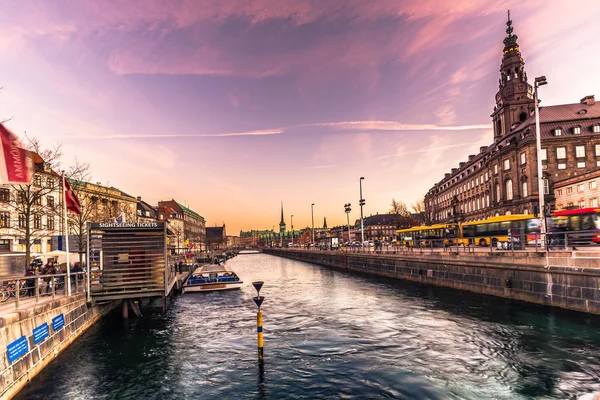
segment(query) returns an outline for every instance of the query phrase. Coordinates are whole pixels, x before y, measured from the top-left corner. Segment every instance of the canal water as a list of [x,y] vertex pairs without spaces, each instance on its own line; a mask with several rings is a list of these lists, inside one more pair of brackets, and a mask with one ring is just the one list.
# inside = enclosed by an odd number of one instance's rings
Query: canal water
[[[554,310],[444,289],[332,270],[306,263],[261,254],[239,256],[226,263],[243,278],[245,284],[241,291],[182,295],[175,299],[167,315],[148,313],[141,319],[123,322],[118,311],[95,325],[55,360],[19,394],[18,399],[288,399],[354,398],[447,399],[490,399],[577,398],[600,388],[600,320],[596,317]],[[262,375],[257,365],[254,290],[250,283],[255,280],[264,280],[265,367]]]

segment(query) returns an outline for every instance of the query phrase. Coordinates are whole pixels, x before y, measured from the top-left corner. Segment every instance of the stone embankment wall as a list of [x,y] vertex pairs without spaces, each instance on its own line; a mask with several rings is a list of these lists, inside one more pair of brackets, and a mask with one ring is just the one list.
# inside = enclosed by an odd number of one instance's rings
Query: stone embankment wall
[[600,260],[596,254],[581,252],[552,253],[552,257],[546,258],[544,253],[522,252],[489,253],[485,252],[465,253],[448,252],[391,254],[369,254],[334,252],[308,251],[289,249],[266,249],[265,253],[335,268],[362,272],[479,293],[596,314],[600,314]]
[[[84,293],[67,298],[62,298],[27,310],[19,311],[0,317],[0,399],[10,399],[62,351],[103,315],[116,307],[120,302],[115,302],[87,307]],[[23,336],[27,336],[28,350],[26,354],[10,363],[7,354],[7,346]],[[44,324],[48,323],[48,337],[36,345],[34,342],[33,329]],[[52,319],[64,314],[64,326],[54,333]]]

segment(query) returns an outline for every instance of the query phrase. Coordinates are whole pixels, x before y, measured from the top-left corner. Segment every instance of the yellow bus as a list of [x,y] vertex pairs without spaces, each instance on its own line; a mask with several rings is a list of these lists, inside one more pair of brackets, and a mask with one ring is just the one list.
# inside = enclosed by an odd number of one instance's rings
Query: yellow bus
[[436,224],[438,225],[424,226],[417,226],[405,229],[397,230],[399,245],[407,247],[444,247],[455,245],[459,237],[459,227],[455,224]]
[[466,245],[472,244],[476,245],[485,246],[491,245],[496,247],[498,242],[509,242],[508,233],[510,229],[513,233],[513,236],[522,234],[527,235],[533,232],[539,232],[539,220],[532,215],[515,214],[513,215],[507,215],[492,217],[482,220],[465,222],[460,225],[461,230],[459,243]]

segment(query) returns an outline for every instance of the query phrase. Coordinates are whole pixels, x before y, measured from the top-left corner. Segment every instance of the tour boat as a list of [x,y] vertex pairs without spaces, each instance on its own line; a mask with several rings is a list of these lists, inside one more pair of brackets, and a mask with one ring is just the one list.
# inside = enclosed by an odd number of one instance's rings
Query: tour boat
[[241,279],[232,271],[228,269],[225,265],[219,264],[206,264],[196,269],[189,277],[184,284],[182,290],[183,293],[194,292],[204,292],[239,289],[243,283]]

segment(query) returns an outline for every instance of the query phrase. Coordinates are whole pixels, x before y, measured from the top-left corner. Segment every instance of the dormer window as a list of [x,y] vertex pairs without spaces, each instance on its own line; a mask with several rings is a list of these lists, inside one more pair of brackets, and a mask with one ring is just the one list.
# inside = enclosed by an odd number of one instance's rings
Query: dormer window
[[600,124],[595,124],[593,127],[593,132],[596,133],[600,133]]
[[554,131],[554,136],[562,136],[562,129],[560,128],[555,128]]
[[573,128],[573,134],[580,134],[581,132],[581,127],[579,126],[577,126]]

